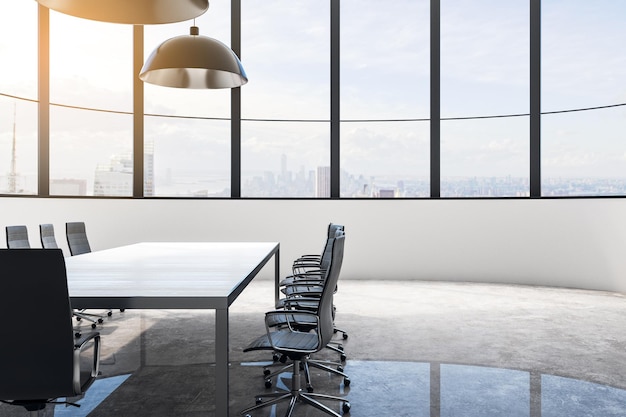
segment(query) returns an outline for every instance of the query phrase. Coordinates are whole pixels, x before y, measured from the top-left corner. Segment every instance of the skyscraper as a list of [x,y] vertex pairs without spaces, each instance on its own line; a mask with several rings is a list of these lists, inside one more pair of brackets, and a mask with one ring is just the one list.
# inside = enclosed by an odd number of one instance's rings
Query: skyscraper
[[316,197],[330,197],[330,166],[325,166],[321,167],[317,167],[315,194]]

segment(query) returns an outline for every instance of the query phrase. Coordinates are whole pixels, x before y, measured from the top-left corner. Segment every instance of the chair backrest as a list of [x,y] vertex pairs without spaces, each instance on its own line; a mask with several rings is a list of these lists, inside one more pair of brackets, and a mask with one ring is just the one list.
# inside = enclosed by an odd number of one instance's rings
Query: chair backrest
[[[344,235],[344,227],[340,225],[335,225],[331,223],[329,226],[329,235],[327,238],[326,244],[320,260],[320,269],[326,271],[328,268],[333,255],[332,251],[334,240],[338,235]],[[330,234],[332,229],[332,235]]]
[[19,249],[30,248],[30,243],[29,243],[27,227],[23,225],[16,225],[14,226],[6,226],[6,238],[7,248],[12,249]]
[[66,233],[68,245],[71,255],[73,256],[91,252],[91,250],[88,239],[86,233],[85,222],[67,222],[66,225]]
[[40,236],[42,248],[49,249],[57,249],[58,247],[55,237],[53,224],[39,224],[40,232]]
[[345,231],[345,229],[344,225],[334,224],[335,223],[330,223],[328,227],[327,236],[329,238],[334,237],[336,233],[337,230]]
[[337,284],[343,261],[345,236],[341,233],[333,239],[332,248],[332,255],[330,264],[326,274],[323,290],[320,299],[317,313],[320,320],[320,324],[318,330],[321,340],[320,349],[327,345],[332,339],[334,334],[333,297]]
[[0,293],[0,327],[2,334],[0,341],[0,400],[36,400],[76,395],[73,384],[73,364],[74,336],[72,326],[72,313],[68,293],[67,281],[64,257],[61,249],[24,249],[20,250],[0,249],[0,262],[2,286]]

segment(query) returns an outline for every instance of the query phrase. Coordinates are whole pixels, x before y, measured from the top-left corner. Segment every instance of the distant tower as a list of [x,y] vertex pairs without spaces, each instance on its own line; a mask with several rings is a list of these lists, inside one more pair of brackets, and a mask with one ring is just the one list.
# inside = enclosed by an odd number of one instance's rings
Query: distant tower
[[154,196],[154,190],[155,186],[154,181],[154,142],[148,142],[145,144],[144,159],[144,196]]
[[316,180],[315,197],[330,197],[330,166],[320,166],[322,167],[317,167]]
[[282,154],[281,157],[281,175],[284,179],[286,177],[287,173],[287,156],[284,154]]
[[8,193],[13,194],[17,193],[17,182],[18,178],[17,167],[16,141],[16,104],[14,104],[14,117],[13,130],[12,149],[11,160],[10,171],[8,175]]

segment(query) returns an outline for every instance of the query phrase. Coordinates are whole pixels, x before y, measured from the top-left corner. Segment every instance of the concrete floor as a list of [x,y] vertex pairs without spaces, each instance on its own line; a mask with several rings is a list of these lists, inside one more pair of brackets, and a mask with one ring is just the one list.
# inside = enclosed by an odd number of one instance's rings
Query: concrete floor
[[[343,343],[348,358],[344,366],[352,382],[348,388],[340,378],[321,371],[312,372],[315,391],[345,396],[352,405],[351,416],[500,417],[626,416],[626,298],[623,294],[551,288],[484,284],[404,281],[342,281],[336,296],[337,326],[348,331],[349,337]],[[81,401],[83,407],[48,406],[43,416],[213,416],[213,313],[204,311],[166,311],[128,310],[123,313],[116,311],[100,328],[103,337],[102,376]],[[254,404],[255,394],[273,391],[264,387],[263,368],[272,358],[265,352],[242,353],[248,342],[264,332],[263,313],[272,308],[273,292],[271,281],[258,280],[249,286],[231,308],[231,416]],[[0,405],[0,416],[22,416],[28,414],[21,408]],[[282,407],[265,409],[252,416],[283,415]],[[308,407],[298,406],[296,416],[324,415]],[[274,386],[284,387],[290,384],[290,373],[284,373],[274,382]],[[336,353],[324,352],[321,357],[336,360]],[[327,403],[339,412],[340,405]]]

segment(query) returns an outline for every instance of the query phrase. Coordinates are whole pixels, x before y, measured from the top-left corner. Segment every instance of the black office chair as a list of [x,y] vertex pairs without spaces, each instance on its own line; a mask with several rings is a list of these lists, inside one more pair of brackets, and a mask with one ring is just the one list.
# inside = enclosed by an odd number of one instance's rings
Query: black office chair
[[69,249],[72,256],[78,255],[91,252],[91,248],[86,234],[85,222],[67,222],[66,225],[66,236]]
[[57,244],[54,232],[54,228],[52,224],[39,224],[40,234],[40,239],[42,248],[49,249],[58,249],[58,244]]
[[[43,249],[58,249],[58,245],[55,236],[53,224],[39,224],[40,234],[40,238],[41,244]],[[87,313],[85,309],[73,310],[73,314],[77,321],[85,320],[91,322],[92,329],[96,329],[97,325],[103,323],[103,315],[90,313]],[[76,338],[81,337],[81,331],[76,327],[75,332]]]
[[[334,239],[338,236],[345,236],[345,230],[343,226],[331,223],[328,229],[329,236],[328,236],[324,250],[317,263],[317,269],[312,269],[307,272],[291,276],[281,281],[281,292],[286,295],[277,301],[275,307],[282,308],[289,302],[290,309],[296,307],[298,308],[312,311],[316,311],[317,307],[317,300],[321,295],[326,275],[326,271],[332,258],[332,248]],[[340,343],[337,347],[328,347],[341,353],[341,360],[345,361],[345,355],[343,352],[343,348]],[[340,332],[344,340],[349,337],[347,331],[336,327],[335,333]]]
[[[286,417],[291,416],[297,403],[304,403],[312,406],[330,415],[340,417],[340,414],[319,401],[338,401],[343,403],[343,411],[347,413],[350,409],[350,404],[345,398],[318,393],[304,392],[301,385],[300,365],[306,366],[311,354],[318,352],[323,349],[331,341],[334,332],[333,315],[333,296],[341,268],[343,257],[344,237],[334,238],[333,247],[333,255],[317,312],[294,310],[290,311],[286,314],[285,310],[273,311],[266,313],[266,334],[253,341],[246,350],[272,350],[285,355],[294,362],[291,367],[292,373],[291,389],[288,393],[278,392],[256,395],[256,405],[243,410],[241,414],[247,414],[254,410],[284,401],[289,401]],[[297,322],[312,319],[316,322],[315,329],[306,332],[297,330]],[[273,327],[269,324],[274,316],[283,317],[287,316],[287,325],[279,328]],[[265,403],[263,398],[269,398]]]
[[[83,222],[66,222],[66,237],[71,256],[79,255],[91,252],[91,248],[87,237],[85,223]],[[107,315],[112,317],[112,310],[107,308]],[[126,310],[120,309],[121,313]]]
[[6,240],[7,248],[12,249],[21,249],[30,248],[27,227],[23,225],[15,225],[13,226],[6,226]]
[[[0,340],[0,402],[23,407],[35,416],[50,402],[62,397],[71,402],[71,397],[81,396],[98,376],[100,352],[100,336],[98,332],[91,332],[76,341],[73,336],[70,303],[64,258],[61,249],[24,249],[20,250],[0,249],[0,260],[3,281],[0,293],[0,328],[3,334]],[[23,323],[40,321],[41,317],[46,317],[45,326],[29,327]],[[81,360],[89,359],[89,369],[81,365]],[[93,349],[90,356],[87,349]],[[19,310],[19,318],[14,314]]]
[[[325,269],[320,281],[295,284],[286,288],[301,287],[301,291],[292,293],[278,301],[276,309],[283,308],[287,311],[282,315],[276,314],[266,320],[266,325],[272,327],[284,327],[290,325],[300,331],[307,332],[315,329],[316,323],[311,317],[302,317],[296,322],[290,321],[289,310],[304,310],[317,313],[320,305],[320,298],[323,293],[325,282],[328,276],[328,270]],[[345,386],[350,384],[350,379],[343,371],[343,363],[347,357],[342,343],[333,340],[325,347],[339,354],[339,362],[324,360],[319,360],[310,358],[304,366],[307,389],[310,393],[314,390],[311,381],[308,366],[313,366],[344,377]],[[324,255],[327,268],[332,262],[334,240],[338,237],[345,239],[343,229],[336,229],[333,237],[328,239],[327,248]],[[272,387],[272,378],[284,372],[292,366],[289,364],[278,370],[270,371],[269,367],[264,367],[265,383],[266,388]],[[273,352],[273,362],[287,363],[287,356]],[[348,338],[347,332],[336,327],[334,322],[334,333],[341,332],[344,340]],[[335,308],[333,304],[333,322],[335,318]],[[345,249],[345,240],[342,244]],[[338,291],[336,286],[334,292]]]

